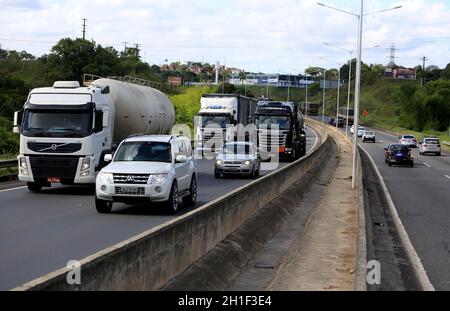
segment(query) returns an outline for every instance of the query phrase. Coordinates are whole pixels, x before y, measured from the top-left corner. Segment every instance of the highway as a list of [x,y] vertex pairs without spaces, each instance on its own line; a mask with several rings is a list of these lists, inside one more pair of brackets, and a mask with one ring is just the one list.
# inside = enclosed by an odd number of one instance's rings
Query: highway
[[450,155],[444,151],[442,157],[432,156],[420,156],[418,149],[413,149],[415,168],[394,166],[390,167],[384,163],[384,148],[390,143],[398,143],[397,137],[376,130],[377,138],[377,143],[360,143],[370,153],[381,173],[405,228],[414,247],[421,260],[431,282],[436,290],[450,290],[450,182]]
[[[0,290],[8,290],[65,266],[69,260],[79,260],[106,248],[152,228],[228,193],[252,181],[250,179],[236,178],[214,179],[214,161],[198,160],[199,176],[198,202],[195,208],[183,209],[175,216],[167,216],[157,208],[114,204],[113,213],[108,215],[101,215],[96,212],[94,205],[94,190],[90,187],[60,186],[44,189],[43,193],[32,193],[24,186],[8,189],[0,190],[0,199],[2,203],[0,209]],[[307,134],[307,150],[310,151],[317,144],[317,138],[313,130],[308,127]],[[280,168],[288,164],[281,162]],[[262,176],[270,172],[261,172]]]

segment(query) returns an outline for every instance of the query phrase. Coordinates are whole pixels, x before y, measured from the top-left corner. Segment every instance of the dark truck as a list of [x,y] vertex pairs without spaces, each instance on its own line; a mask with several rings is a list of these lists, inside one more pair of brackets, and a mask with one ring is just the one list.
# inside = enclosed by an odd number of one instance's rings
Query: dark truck
[[309,101],[307,107],[305,102],[304,102],[300,104],[301,106],[301,112],[306,115],[306,114],[309,116],[318,116],[321,105],[322,104],[314,103],[309,103]]
[[[280,159],[287,159],[291,161],[298,159],[306,154],[306,134],[304,126],[304,119],[300,109],[299,104],[291,102],[263,102],[258,103],[254,116],[254,120],[257,130],[257,138],[258,148],[262,156],[266,151],[269,155],[275,153],[279,154]],[[278,133],[275,133],[276,130],[271,128],[272,125],[277,125],[279,128]]]

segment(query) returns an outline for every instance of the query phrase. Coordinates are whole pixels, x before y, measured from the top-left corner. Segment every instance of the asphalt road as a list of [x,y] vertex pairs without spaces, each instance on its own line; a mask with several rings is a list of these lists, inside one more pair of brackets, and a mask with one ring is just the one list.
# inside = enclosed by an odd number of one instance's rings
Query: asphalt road
[[[150,207],[119,205],[114,205],[113,214],[103,215],[97,213],[94,206],[94,190],[88,187],[60,186],[49,188],[38,194],[29,192],[26,187],[22,187],[0,190],[0,290],[8,290],[29,281],[65,266],[69,260],[79,260],[167,221],[200,206],[250,182],[249,179],[235,178],[215,179],[213,174],[214,162],[206,160],[198,160],[199,176],[198,202],[195,208],[187,209],[182,209],[178,215],[172,216],[166,215],[158,209]],[[307,149],[311,150],[316,142],[316,136],[312,129],[307,130]],[[288,164],[281,162],[280,168]],[[270,172],[260,172],[264,175]]]
[[370,153],[381,173],[405,228],[416,251],[419,256],[431,282],[437,290],[450,290],[450,164],[450,154],[443,152],[442,157],[432,156],[420,156],[418,149],[413,149],[415,168],[394,166],[390,167],[384,163],[384,148],[390,143],[398,143],[397,137],[379,131],[375,131],[377,135],[377,143],[360,143]]

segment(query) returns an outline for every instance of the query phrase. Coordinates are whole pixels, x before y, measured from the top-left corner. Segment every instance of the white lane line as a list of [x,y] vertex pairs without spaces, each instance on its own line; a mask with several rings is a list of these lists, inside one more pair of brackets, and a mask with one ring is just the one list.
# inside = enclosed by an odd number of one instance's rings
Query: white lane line
[[450,179],[450,176],[448,175],[443,175],[447,178]]
[[421,260],[416,251],[411,241],[398,213],[394,203],[379,169],[376,164],[374,160],[367,150],[359,144],[359,145],[368,158],[377,175],[386,198],[388,205],[390,211],[396,228],[402,243],[405,248],[406,253],[412,265],[412,267],[421,286],[424,291],[435,291],[434,287],[430,281],[427,274],[425,269],[422,264]]
[[310,153],[314,150],[315,150],[316,147],[318,142],[318,135],[312,128],[308,127],[308,128],[314,132],[315,138],[315,142],[313,146],[308,152],[309,153]]
[[17,187],[8,189],[0,190],[0,193],[10,191],[16,190],[20,189],[27,188],[27,186],[20,186],[22,187]]
[[429,168],[432,168],[432,166],[424,162],[423,164]]

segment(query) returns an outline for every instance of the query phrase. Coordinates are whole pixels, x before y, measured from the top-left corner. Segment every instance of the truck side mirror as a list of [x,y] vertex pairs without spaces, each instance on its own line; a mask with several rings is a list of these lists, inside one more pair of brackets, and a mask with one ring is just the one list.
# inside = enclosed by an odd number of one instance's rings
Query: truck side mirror
[[16,111],[14,114],[13,131],[13,133],[19,134],[20,133],[20,129],[19,120],[21,113],[20,111]]
[[105,154],[104,157],[104,162],[111,162],[112,160],[112,156],[113,158],[112,154]]

